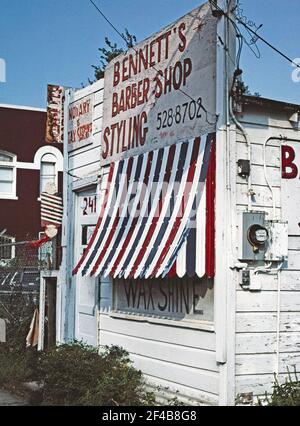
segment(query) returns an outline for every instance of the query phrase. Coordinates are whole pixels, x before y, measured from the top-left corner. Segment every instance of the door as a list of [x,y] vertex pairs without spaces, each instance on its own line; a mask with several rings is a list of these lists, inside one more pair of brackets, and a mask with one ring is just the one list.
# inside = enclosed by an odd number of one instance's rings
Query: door
[[[75,337],[76,339],[94,347],[98,346],[97,318],[98,316],[98,279],[90,277],[82,277],[80,274],[74,277],[76,289],[76,302]],[[74,240],[74,265],[79,260],[87,246],[90,238],[95,228],[98,217],[97,214],[98,198],[96,194],[96,187],[76,194],[76,210]]]
[[56,346],[56,310],[57,288],[57,282],[56,278],[47,278],[46,281],[46,301],[45,312],[47,320],[45,327],[45,338],[44,347],[50,349]]

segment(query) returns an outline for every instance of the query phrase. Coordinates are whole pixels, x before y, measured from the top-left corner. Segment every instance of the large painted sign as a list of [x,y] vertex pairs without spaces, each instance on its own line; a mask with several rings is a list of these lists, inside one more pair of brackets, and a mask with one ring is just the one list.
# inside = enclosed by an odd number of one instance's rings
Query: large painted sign
[[93,123],[93,114],[94,98],[94,94],[82,98],[78,101],[74,102],[69,105],[68,120],[68,144],[74,144],[80,142],[85,143],[90,141],[92,137]]
[[119,56],[110,63],[105,73],[104,94],[104,108],[102,142],[102,164],[107,164],[118,159],[131,156],[215,131],[216,121],[216,35],[217,19],[212,16],[210,6],[206,4],[196,9],[170,26],[129,50],[126,54]]
[[296,236],[300,236],[300,142],[291,142],[287,141],[282,147],[282,201],[283,217],[289,221],[289,235]]

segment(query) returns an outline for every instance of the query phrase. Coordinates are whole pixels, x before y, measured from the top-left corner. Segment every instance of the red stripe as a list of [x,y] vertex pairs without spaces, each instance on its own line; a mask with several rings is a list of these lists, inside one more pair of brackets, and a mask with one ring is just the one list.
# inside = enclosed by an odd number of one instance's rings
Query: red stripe
[[[120,218],[120,213],[121,215],[120,209],[120,205],[115,219],[114,220],[113,225],[111,231],[110,231],[105,244],[102,250],[101,251],[99,256],[92,270],[91,274],[92,276],[96,273],[98,268],[106,253],[109,248],[111,241],[112,240],[118,225]],[[133,157],[131,157],[128,162],[127,175],[127,182],[129,182],[131,177],[133,162]],[[123,190],[121,196],[123,196],[124,191]]]
[[175,261],[167,276],[170,280],[170,278],[174,278],[177,274],[177,261]]
[[90,240],[88,245],[76,267],[73,271],[73,275],[77,274],[79,269],[82,265],[86,258],[95,240],[98,231],[101,225],[107,203],[107,196],[108,196],[111,184],[115,166],[115,163],[111,163],[110,170],[108,180],[108,184],[105,193],[104,198],[101,209],[100,215],[94,232]]
[[211,149],[211,154],[206,184],[207,189],[206,192],[206,274],[208,278],[213,278],[215,274],[215,206],[216,184],[216,143],[214,138]]
[[[127,236],[124,242],[121,250],[111,270],[110,275],[112,278],[114,274],[125,252],[125,251],[129,244],[131,240],[136,227],[138,221],[138,217],[134,218]],[[151,170],[151,163],[153,159],[153,151],[149,153],[148,158],[147,165],[144,177],[143,183],[146,185],[148,184],[150,172]]]
[[50,241],[50,238],[47,236],[43,237],[41,240],[35,241],[30,241],[27,245],[32,248],[40,248],[45,244]]
[[[157,205],[155,214],[151,225],[148,231],[146,238],[135,262],[129,275],[129,278],[133,278],[136,272],[136,271],[142,260],[150,242],[156,227],[159,220],[159,215],[163,192],[161,189],[159,200]],[[172,170],[172,166],[174,161],[174,157],[176,146],[172,145],[169,150],[168,158],[163,182],[168,183],[170,179]]]
[[179,213],[176,218],[165,246],[151,274],[150,278],[154,278],[156,274],[160,268],[168,253],[172,243],[177,233],[179,228],[182,221],[185,204],[185,197],[189,188],[190,188],[190,183],[193,182],[197,164],[198,156],[200,145],[200,138],[196,138],[194,143],[192,155],[187,179],[183,193]]

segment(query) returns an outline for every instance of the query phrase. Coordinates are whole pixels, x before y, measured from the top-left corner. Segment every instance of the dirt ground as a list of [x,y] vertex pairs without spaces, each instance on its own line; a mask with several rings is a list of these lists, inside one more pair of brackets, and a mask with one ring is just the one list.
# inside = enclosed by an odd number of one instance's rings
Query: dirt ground
[[0,406],[23,406],[28,405],[26,401],[19,398],[6,391],[0,389]]

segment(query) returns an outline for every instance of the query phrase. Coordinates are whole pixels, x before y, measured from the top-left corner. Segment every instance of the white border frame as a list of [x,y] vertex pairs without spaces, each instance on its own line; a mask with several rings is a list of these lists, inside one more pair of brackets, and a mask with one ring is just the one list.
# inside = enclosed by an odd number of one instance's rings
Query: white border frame
[[41,161],[44,155],[49,154],[53,154],[57,159],[57,172],[63,172],[64,168],[63,167],[63,155],[59,149],[50,145],[48,147],[47,145],[40,148],[39,148],[34,157],[34,159],[33,163],[19,162],[16,163],[18,169],[35,170],[40,170],[41,165]]
[[1,162],[0,160],[0,167],[2,167],[13,170],[13,185],[12,192],[8,194],[9,193],[1,193],[0,191],[0,200],[17,200],[18,198],[16,193],[17,189],[17,157],[15,154],[2,150],[0,150],[0,154],[2,154],[6,155],[11,158],[12,158],[13,162]]

